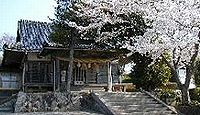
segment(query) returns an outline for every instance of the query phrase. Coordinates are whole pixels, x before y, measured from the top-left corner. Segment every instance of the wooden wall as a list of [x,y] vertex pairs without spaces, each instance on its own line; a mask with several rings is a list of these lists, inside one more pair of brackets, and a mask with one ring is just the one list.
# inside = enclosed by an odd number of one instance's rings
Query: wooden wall
[[22,78],[21,77],[21,73],[9,72],[0,72],[0,88],[3,89],[17,89],[21,88],[21,84]]

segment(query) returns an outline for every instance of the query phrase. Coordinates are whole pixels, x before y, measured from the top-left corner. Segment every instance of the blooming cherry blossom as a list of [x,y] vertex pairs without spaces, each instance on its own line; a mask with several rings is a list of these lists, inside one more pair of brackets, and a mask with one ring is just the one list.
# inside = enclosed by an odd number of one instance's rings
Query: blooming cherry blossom
[[[113,40],[118,37],[118,38],[123,37],[123,41],[119,41],[115,43],[115,45],[122,44],[124,45],[121,47],[130,49],[132,52],[147,53],[151,55],[154,60],[160,57],[165,58],[162,54],[166,53],[170,54],[170,60],[165,59],[165,61],[172,71],[172,74],[175,76],[178,87],[182,92],[183,98],[183,103],[189,103],[189,96],[188,89],[189,85],[193,72],[194,63],[198,53],[199,47],[199,42],[200,36],[199,32],[200,28],[200,4],[199,0],[83,0],[81,4],[75,4],[78,9],[75,14],[79,17],[86,17],[90,23],[87,25],[79,25],[69,21],[69,25],[77,28],[82,35],[82,37],[92,29],[96,29],[96,34],[98,35],[96,39],[98,41],[106,41]],[[133,18],[130,14],[136,14],[141,15],[145,22],[145,26],[152,27],[150,28],[142,27],[146,30],[140,30],[142,31],[139,35],[137,29],[132,29],[131,32],[135,35],[131,35],[125,30],[132,28],[142,28],[137,22],[138,20]],[[185,66],[186,70],[186,79],[184,84],[180,83],[179,76],[176,70],[181,66]],[[107,24],[111,24],[110,31],[102,31],[102,28]],[[117,28],[112,25],[121,23],[119,24],[128,24],[128,26],[122,25]]]
[[[127,43],[122,47],[126,47],[134,52],[147,53],[147,52],[151,55],[154,60],[160,57],[164,58],[163,54],[167,53],[171,55],[170,61],[166,59],[166,62],[171,69],[173,74],[176,78],[177,83],[179,88],[182,92],[183,98],[183,103],[189,103],[189,96],[188,89],[189,85],[193,72],[194,63],[198,53],[199,47],[199,40],[200,16],[200,2],[197,0],[135,0],[91,0],[86,2],[87,7],[83,7],[83,12],[79,15],[83,16],[83,15],[91,17],[90,19],[92,23],[97,23],[95,26],[101,27],[104,23],[112,23],[110,24],[126,21],[119,17],[119,14],[126,14],[133,13],[142,14],[145,21],[147,25],[151,26],[143,35],[137,36],[131,36],[128,40],[133,40],[134,44],[132,45]],[[180,83],[179,76],[176,70],[181,66],[186,66],[186,79],[184,84]],[[100,33],[101,35],[99,38],[100,40],[105,39],[109,39],[122,31],[112,31],[110,32]],[[121,27],[123,31],[126,28]]]

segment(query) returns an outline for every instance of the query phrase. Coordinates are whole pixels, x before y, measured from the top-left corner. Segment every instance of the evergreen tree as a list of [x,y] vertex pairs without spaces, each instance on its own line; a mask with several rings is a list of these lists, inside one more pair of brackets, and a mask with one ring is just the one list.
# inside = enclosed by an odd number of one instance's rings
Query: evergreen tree
[[69,58],[70,60],[68,65],[67,78],[66,83],[63,83],[62,86],[61,90],[70,92],[70,86],[72,77],[73,69],[74,51],[74,44],[80,37],[81,39],[80,28],[77,27],[80,26],[86,26],[89,24],[87,18],[83,17],[79,17],[76,12],[80,11],[79,10],[79,8],[74,4],[82,4],[80,3],[75,1],[59,0],[57,2],[56,12],[55,13],[56,19],[52,19],[52,24],[53,22],[52,28],[53,32],[51,33],[50,38],[55,42],[62,45],[64,47],[66,47],[70,49]]

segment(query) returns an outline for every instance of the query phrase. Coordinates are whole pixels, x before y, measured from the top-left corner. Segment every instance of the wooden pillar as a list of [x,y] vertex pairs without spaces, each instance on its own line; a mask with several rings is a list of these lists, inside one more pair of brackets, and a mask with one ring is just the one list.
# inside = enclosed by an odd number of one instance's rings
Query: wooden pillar
[[57,84],[57,90],[60,91],[60,62],[57,58],[55,63],[57,64],[55,66],[56,70]]
[[107,62],[108,71],[107,78],[108,79],[107,82],[107,86],[108,92],[112,92],[112,81],[111,68],[111,62]]
[[26,66],[26,62],[24,62],[23,67],[22,82],[22,90],[24,93],[25,89],[25,85],[24,87],[25,83],[25,76]]
[[53,91],[57,90],[56,89],[56,60],[53,60]]

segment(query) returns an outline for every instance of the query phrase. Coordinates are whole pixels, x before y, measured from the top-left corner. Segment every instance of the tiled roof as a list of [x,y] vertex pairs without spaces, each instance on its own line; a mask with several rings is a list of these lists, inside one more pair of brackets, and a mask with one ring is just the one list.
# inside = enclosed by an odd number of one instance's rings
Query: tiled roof
[[[15,49],[19,50],[20,47],[20,50],[33,51],[41,51],[44,46],[53,47],[59,47],[62,45],[59,45],[51,41],[48,36],[49,36],[52,31],[51,28],[51,23],[42,22],[25,20],[22,20],[18,21],[18,29],[17,42],[14,44],[9,44],[4,46],[8,49]],[[98,44],[93,41],[95,40],[78,40],[75,45],[75,49],[85,49],[106,50],[111,49],[113,48],[106,46],[108,45]]]
[[42,49],[44,43],[49,43],[50,41],[48,37],[51,32],[51,27],[50,29],[51,24],[49,23],[44,22],[40,22],[24,20],[20,20],[18,23],[18,36],[20,40],[20,42],[25,49],[28,50],[38,50]]

